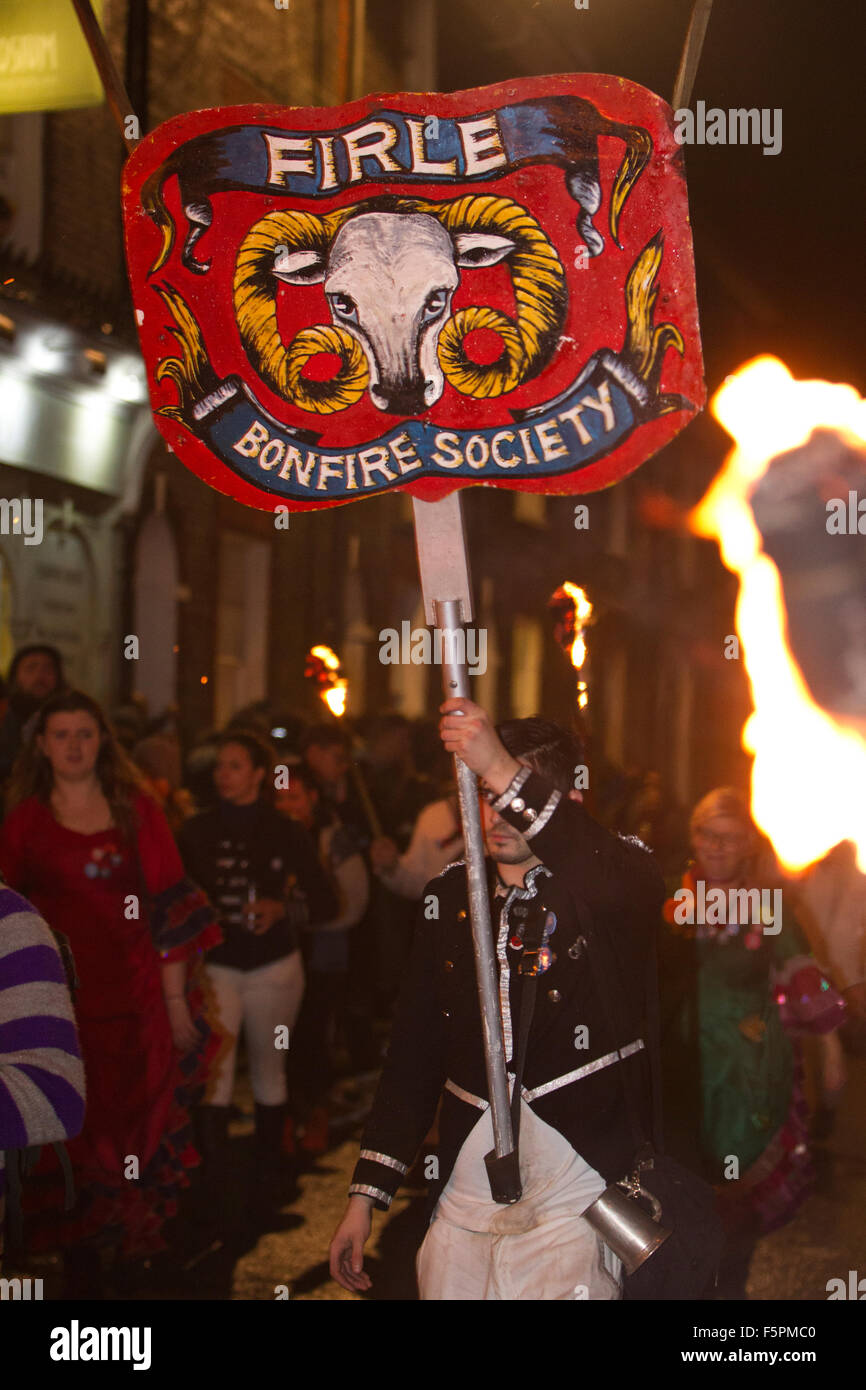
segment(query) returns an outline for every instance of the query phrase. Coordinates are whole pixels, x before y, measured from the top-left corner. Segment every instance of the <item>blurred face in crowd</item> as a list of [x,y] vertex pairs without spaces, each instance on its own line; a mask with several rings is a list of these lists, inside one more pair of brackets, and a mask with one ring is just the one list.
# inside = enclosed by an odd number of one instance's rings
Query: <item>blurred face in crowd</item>
[[288,787],[276,789],[274,796],[274,805],[279,813],[302,824],[308,825],[312,823],[318,795],[310,789],[298,778],[293,777],[290,769]]
[[55,691],[57,684],[57,672],[54,660],[46,653],[32,653],[22,658],[17,666],[15,676],[15,689],[40,700],[44,700]]
[[236,805],[247,805],[257,801],[266,770],[255,766],[248,750],[242,744],[228,743],[219,749],[214,772],[214,782],[217,792],[221,799]]
[[736,817],[720,815],[709,819],[693,832],[693,847],[699,866],[708,878],[722,882],[736,879],[743,873],[752,845],[752,836],[748,827]]
[[336,744],[318,745],[314,744],[309,747],[305,755],[306,762],[317,778],[326,784],[336,784],[344,779],[348,771],[350,762],[348,753],[342,745]]
[[383,768],[401,765],[410,758],[411,748],[408,729],[404,725],[397,724],[382,729],[370,743],[368,750],[369,761],[374,767]]
[[47,721],[44,732],[37,739],[39,749],[50,761],[55,778],[68,781],[85,780],[93,775],[101,744],[101,731],[95,718],[85,711],[53,713]]

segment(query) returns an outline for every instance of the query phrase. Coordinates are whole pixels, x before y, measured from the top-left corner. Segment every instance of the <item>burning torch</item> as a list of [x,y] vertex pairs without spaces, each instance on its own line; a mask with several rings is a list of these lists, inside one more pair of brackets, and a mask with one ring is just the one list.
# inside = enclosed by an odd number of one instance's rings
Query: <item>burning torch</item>
[[[553,615],[555,640],[569,655],[573,667],[580,674],[583,670],[587,655],[587,645],[584,633],[592,618],[593,606],[584,589],[566,580],[553,594],[548,603],[548,607]],[[588,701],[588,688],[586,680],[579,674],[577,685],[577,702],[580,710],[586,709]]]
[[[342,673],[339,658],[331,648],[322,644],[312,647],[306,657],[304,675],[315,683],[319,695],[332,715],[338,720],[345,715],[348,692],[348,681]],[[383,835],[382,827],[359,766],[353,757],[350,763],[353,779],[373,836],[377,838]]]
[[866,403],[851,386],[795,380],[781,361],[763,356],[729,377],[712,401],[712,412],[736,442],[723,469],[690,519],[696,533],[718,540],[724,564],[739,576],[736,622],[752,694],[753,712],[742,731],[743,746],[753,754],[752,814],[788,870],[802,869],[845,839],[855,841],[860,869],[866,871],[866,610],[859,496],[866,491]]

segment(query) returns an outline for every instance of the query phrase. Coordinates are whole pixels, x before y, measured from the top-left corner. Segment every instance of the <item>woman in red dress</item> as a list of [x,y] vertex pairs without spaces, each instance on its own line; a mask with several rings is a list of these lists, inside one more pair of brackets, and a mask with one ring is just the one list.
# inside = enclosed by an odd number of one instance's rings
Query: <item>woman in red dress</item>
[[86,1077],[87,1107],[82,1135],[67,1144],[75,1181],[76,1207],[65,1219],[45,1204],[30,1225],[32,1247],[63,1246],[69,1293],[98,1293],[102,1250],[113,1250],[119,1262],[141,1260],[164,1248],[160,1227],[175,1213],[178,1192],[189,1184],[185,1170],[197,1164],[187,1107],[197,1100],[214,1040],[198,1012],[202,999],[187,968],[222,937],[207,900],[186,877],[165,818],[114,737],[99,706],[85,694],[74,692],[53,697],[42,707],[32,735],[15,768],[7,804],[11,808],[0,831],[0,869],[10,885],[29,897],[52,928],[69,938],[79,979],[75,1007]]

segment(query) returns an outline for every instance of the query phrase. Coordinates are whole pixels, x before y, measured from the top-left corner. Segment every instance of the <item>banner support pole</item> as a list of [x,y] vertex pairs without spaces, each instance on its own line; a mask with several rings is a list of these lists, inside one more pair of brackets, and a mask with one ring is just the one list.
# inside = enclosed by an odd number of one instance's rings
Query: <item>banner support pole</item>
[[695,79],[700,61],[704,40],[712,8],[713,0],[695,0],[692,11],[673,91],[672,106],[675,111],[687,107],[691,99]]
[[[514,1150],[503,1031],[500,1008],[477,781],[471,770],[456,755],[454,760],[466,857],[467,884],[477,983],[496,1159],[508,1159]],[[471,697],[464,644],[448,638],[473,617],[467,550],[459,490],[441,501],[428,503],[413,499],[417,551],[426,619],[443,632],[443,687],[446,697]],[[497,1194],[491,1172],[493,1199],[504,1203],[517,1200],[513,1182]]]
[[97,20],[90,0],[71,0],[83,33],[104,88],[108,104],[129,152],[134,151],[141,138],[128,135],[126,123],[130,117],[134,117],[137,129],[138,123],[122,78]]

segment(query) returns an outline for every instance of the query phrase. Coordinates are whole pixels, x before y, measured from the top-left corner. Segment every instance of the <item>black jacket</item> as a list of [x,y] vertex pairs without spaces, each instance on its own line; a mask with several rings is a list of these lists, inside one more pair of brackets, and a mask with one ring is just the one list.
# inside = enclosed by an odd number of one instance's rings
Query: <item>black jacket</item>
[[208,952],[208,962],[245,970],[258,968],[291,953],[300,944],[297,923],[285,917],[262,935],[252,934],[244,921],[248,890],[261,898],[288,899],[287,884],[291,878],[306,899],[304,915],[313,925],[335,917],[339,909],[335,888],[320,862],[313,842],[302,827],[284,817],[266,803],[260,801],[248,807],[236,807],[224,802],[186,821],[178,833],[178,846],[188,874],[207,894],[216,909],[224,934],[224,942]]
[[[645,1135],[651,1132],[649,1073],[646,1048],[568,1081],[569,1074],[646,1037],[645,1006],[650,951],[664,896],[663,880],[648,849],[603,829],[580,805],[557,792],[542,778],[532,773],[520,789],[517,803],[500,809],[501,816],[526,836],[544,868],[530,871],[528,890],[511,890],[506,905],[539,892],[558,920],[549,944],[556,956],[548,970],[539,976],[535,1011],[522,1084],[537,1115],[558,1130],[606,1181],[617,1181],[629,1172],[636,1146],[618,1073],[630,1069]],[[474,1100],[488,1100],[464,865],[451,865],[427,886],[417,926],[413,954],[397,1008],[388,1059],[362,1139],[362,1150],[350,1190],[371,1196],[378,1207],[386,1209],[432,1123],[441,1094],[439,1184],[446,1184],[460,1148],[481,1113]],[[512,1039],[516,1039],[520,990],[524,979],[516,969],[521,954],[506,944],[511,929],[502,925],[499,903],[492,904],[493,930],[508,966]],[[591,966],[605,950],[609,973],[618,981],[614,1014],[605,1007]],[[438,920],[430,920],[432,897],[438,901]],[[533,1095],[553,1081],[560,1084]],[[581,920],[574,900],[582,904]]]

